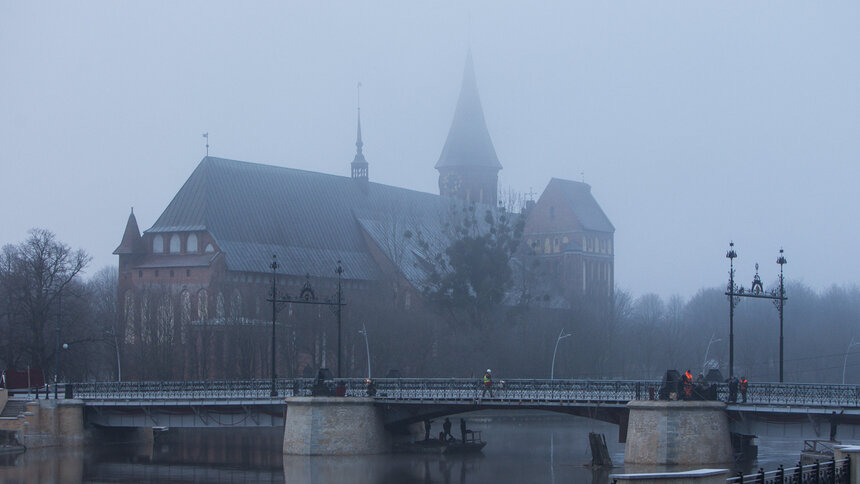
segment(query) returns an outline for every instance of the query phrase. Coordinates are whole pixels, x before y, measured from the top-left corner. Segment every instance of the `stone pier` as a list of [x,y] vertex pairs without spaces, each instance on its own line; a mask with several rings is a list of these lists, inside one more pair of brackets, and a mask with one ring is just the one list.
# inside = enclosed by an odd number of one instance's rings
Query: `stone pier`
[[713,401],[632,401],[628,403],[629,413],[628,432],[625,453],[625,464],[648,465],[676,465],[692,469],[706,465],[721,464],[731,464],[733,455],[730,438],[729,424],[724,403]]
[[383,427],[382,410],[376,406],[373,398],[313,397],[293,397],[286,400],[287,405],[283,449],[284,455],[346,455],[379,454],[388,452],[391,448],[389,439]]
[[16,417],[0,418],[0,430],[15,433],[18,442],[29,448],[61,446],[82,444],[84,440],[83,411],[83,401],[70,399],[68,400],[35,400],[26,402],[23,412]]

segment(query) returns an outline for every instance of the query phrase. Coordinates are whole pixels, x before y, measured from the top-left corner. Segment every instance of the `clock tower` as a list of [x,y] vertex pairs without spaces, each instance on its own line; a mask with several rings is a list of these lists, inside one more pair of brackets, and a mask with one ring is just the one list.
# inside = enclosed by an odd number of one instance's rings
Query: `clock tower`
[[439,172],[439,185],[440,195],[488,205],[496,205],[498,193],[498,172],[502,167],[497,157],[485,120],[477,86],[471,52],[467,55],[459,98],[445,145],[435,167]]

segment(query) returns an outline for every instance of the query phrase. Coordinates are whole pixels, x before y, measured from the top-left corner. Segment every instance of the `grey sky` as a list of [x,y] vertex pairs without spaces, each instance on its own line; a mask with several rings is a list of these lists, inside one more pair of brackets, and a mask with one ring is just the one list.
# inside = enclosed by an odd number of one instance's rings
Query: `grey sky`
[[347,175],[354,152],[356,82],[362,81],[362,126],[371,180],[436,193],[437,173],[434,169],[453,114],[469,37],[488,126],[501,162],[500,186],[541,192],[551,177],[586,180],[616,228],[616,277],[618,286],[635,292],[690,295],[703,286],[725,285],[728,267],[723,255],[731,238],[737,243],[740,280],[748,286],[757,260],[766,284],[774,279],[779,246],[786,248],[787,276],[819,288],[857,281],[860,194],[854,189],[860,174],[860,2],[707,2],[673,1],[554,2],[482,1],[468,2],[192,2],[24,2],[0,0],[0,167],[2,171],[0,243],[20,242],[31,227],[47,227],[72,246],[85,248],[94,258],[92,270],[111,263],[131,205],[143,230],[149,228],[205,153],[202,132],[209,131],[213,156]]

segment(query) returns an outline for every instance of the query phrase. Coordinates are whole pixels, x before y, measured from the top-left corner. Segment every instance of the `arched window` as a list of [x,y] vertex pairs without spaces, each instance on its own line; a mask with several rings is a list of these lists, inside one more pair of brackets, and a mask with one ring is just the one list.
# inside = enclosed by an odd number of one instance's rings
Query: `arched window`
[[145,344],[149,344],[151,341],[151,336],[149,324],[148,303],[148,298],[146,294],[141,295],[141,314],[140,323],[141,341]]
[[125,291],[124,304],[124,321],[125,329],[124,333],[125,342],[131,344],[135,343],[135,328],[134,324],[135,320],[134,293],[130,290]]
[[174,313],[171,299],[169,295],[165,294],[161,298],[159,302],[157,324],[157,341],[160,343],[172,344],[174,325]]
[[234,321],[239,319],[242,314],[242,298],[240,293],[238,289],[234,289],[231,297],[230,316]]
[[198,293],[198,319],[201,323],[207,321],[208,317],[208,294],[205,289],[201,289]]
[[187,327],[190,323],[191,319],[191,298],[190,294],[187,290],[183,290],[180,295],[181,314],[180,323],[180,336],[182,345],[186,343],[187,335]]
[[198,253],[198,239],[196,234],[192,234],[188,235],[186,243],[186,252],[191,253]]
[[225,315],[224,297],[222,292],[218,292],[216,300],[216,319],[223,319]]
[[181,245],[179,236],[177,234],[173,234],[170,239],[170,243],[169,250],[171,254],[176,254],[180,253],[181,249]]
[[162,236],[160,235],[156,235],[153,239],[153,253],[163,253],[164,251],[164,240]]

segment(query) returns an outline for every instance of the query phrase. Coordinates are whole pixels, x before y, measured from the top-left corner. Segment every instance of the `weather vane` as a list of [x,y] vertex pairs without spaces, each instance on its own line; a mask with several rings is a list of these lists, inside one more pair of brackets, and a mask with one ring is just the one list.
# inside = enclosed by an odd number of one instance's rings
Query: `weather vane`
[[202,135],[206,140],[205,149],[206,147],[206,155],[208,158],[209,154],[209,136],[208,132],[204,132]]

